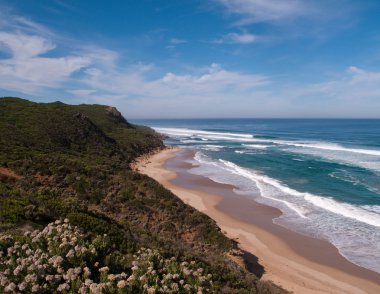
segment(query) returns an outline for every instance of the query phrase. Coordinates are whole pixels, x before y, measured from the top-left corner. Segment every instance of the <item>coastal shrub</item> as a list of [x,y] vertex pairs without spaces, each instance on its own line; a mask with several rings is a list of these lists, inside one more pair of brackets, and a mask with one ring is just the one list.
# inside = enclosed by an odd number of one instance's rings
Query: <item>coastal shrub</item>
[[4,198],[5,199],[0,199],[0,222],[5,222],[18,223],[25,219],[26,215],[27,205],[29,203],[26,199]]
[[[71,225],[67,218],[63,222],[59,220],[49,224],[42,230],[28,231],[21,238],[10,235],[0,235],[0,292],[5,293],[142,293],[209,293],[213,291],[212,275],[207,273],[193,261],[187,262],[178,262],[175,257],[165,258],[155,250],[142,248],[134,255],[130,257],[117,254],[107,258],[105,254],[111,245],[110,239],[106,234],[98,236],[92,239],[86,237],[84,233],[76,227]],[[115,271],[115,264],[118,265],[119,272]]]

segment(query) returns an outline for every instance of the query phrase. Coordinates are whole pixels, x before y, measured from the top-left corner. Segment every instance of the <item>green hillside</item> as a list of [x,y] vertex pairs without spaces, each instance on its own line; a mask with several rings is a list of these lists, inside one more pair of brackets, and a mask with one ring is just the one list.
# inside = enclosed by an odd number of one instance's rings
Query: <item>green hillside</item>
[[131,170],[129,165],[138,156],[164,147],[161,136],[149,128],[130,124],[115,108],[99,105],[67,105],[60,102],[50,103],[35,103],[17,98],[0,98],[0,292],[21,293],[217,293],[284,293],[270,282],[260,282],[257,277],[243,269],[225,256],[237,245],[224,236],[213,220],[185,204],[178,198],[152,179]]

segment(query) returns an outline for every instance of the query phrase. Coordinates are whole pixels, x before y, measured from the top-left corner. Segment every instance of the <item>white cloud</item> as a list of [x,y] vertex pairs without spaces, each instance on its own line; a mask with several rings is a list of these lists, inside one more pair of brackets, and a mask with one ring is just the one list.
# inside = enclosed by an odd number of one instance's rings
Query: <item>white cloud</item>
[[282,89],[282,95],[286,98],[288,106],[286,106],[290,116],[307,117],[375,117],[380,118],[380,72],[372,72],[364,70],[354,66],[351,66],[337,78],[321,83],[314,83],[303,85],[295,85]]
[[228,71],[224,69],[219,65],[213,64],[203,70],[198,74],[178,75],[170,72],[157,79],[150,80],[146,77],[153,66],[140,64],[128,70],[111,72],[106,72],[99,68],[89,68],[87,71],[87,77],[83,81],[90,86],[118,94],[152,97],[164,96],[176,98],[176,95],[182,95],[186,93],[190,93],[200,95],[207,93],[223,93],[226,89],[233,90],[244,91],[258,87],[269,82],[267,77],[259,75],[243,74],[238,72]]
[[55,44],[51,41],[40,36],[26,34],[18,32],[0,32],[0,39],[1,49],[10,53],[11,57],[0,60],[0,88],[26,93],[35,94],[40,92],[45,88],[50,88],[57,87],[75,72],[88,65],[90,62],[89,58],[80,56],[46,57],[42,56],[55,48]]
[[102,67],[107,68],[110,70],[116,66],[119,55],[117,52],[98,46],[85,44],[86,45],[78,45],[79,48],[75,51],[77,51],[77,55],[84,56],[89,59],[90,59],[93,64],[97,64]]
[[184,44],[188,42],[188,41],[184,39],[172,38],[170,41],[171,44],[175,45]]
[[177,48],[178,45],[182,45],[188,43],[188,41],[184,39],[172,38],[171,40],[170,38],[169,45],[166,46],[167,49],[172,49]]
[[77,89],[73,90],[68,90],[67,92],[75,95],[76,96],[82,97],[86,97],[90,95],[95,93],[96,91],[97,90],[89,89]]
[[233,26],[244,27],[249,27],[258,23],[263,23],[272,27],[266,39],[276,40],[280,40],[303,37],[310,38],[316,38],[316,40],[323,40],[341,30],[346,30],[352,27],[357,19],[353,14],[359,10],[360,5],[354,1],[346,0],[242,0],[210,0],[217,3],[233,22]]
[[306,96],[309,94],[324,94],[325,96],[348,102],[351,101],[361,101],[373,97],[377,97],[380,103],[380,72],[372,72],[361,69],[355,66],[351,66],[337,79],[336,79],[321,83],[307,85],[299,88],[295,93],[299,96]]
[[250,44],[256,42],[258,39],[258,37],[252,34],[248,33],[244,32],[246,33],[239,33],[241,34],[235,33],[230,33],[224,36],[220,39],[215,41],[215,43],[220,44],[226,43],[229,44]]
[[315,12],[315,7],[310,1],[292,0],[216,0],[226,8],[229,13],[239,15],[242,17],[239,24],[246,24],[258,22],[279,22],[291,20],[297,17],[309,15]]
[[[274,82],[269,77],[247,74],[226,70],[214,63],[200,74],[179,75],[169,72],[160,79],[152,81],[145,80],[142,75],[139,80],[138,90],[131,93],[139,98],[127,100],[119,99],[117,103],[127,116],[152,118],[157,117],[376,117],[380,118],[380,72],[371,72],[355,67],[351,67],[338,78],[323,83],[299,84],[289,86]],[[126,85],[124,89],[127,93],[130,88]]]
[[[14,30],[22,31],[35,34],[37,33],[46,36],[50,36],[50,37],[54,36],[54,33],[46,27],[31,20],[27,18],[19,16],[13,16],[11,22],[6,16],[7,21],[7,25],[11,27]],[[0,15],[3,17],[4,19],[4,15]]]
[[13,14],[11,10],[4,7],[0,7],[0,30],[5,31],[22,32],[27,34],[42,35],[46,37],[57,37],[50,29],[25,17]]
[[[235,101],[241,97],[251,97],[265,86],[270,83],[270,79],[262,75],[247,74],[226,70],[217,64],[213,64],[194,73],[181,75],[169,72],[155,79],[148,79],[152,70],[152,65],[139,64],[132,68],[110,71],[97,67],[88,68],[87,75],[82,81],[89,89],[95,89],[104,93],[104,97],[113,96],[118,97],[116,102],[121,110],[126,112],[127,116],[142,117],[171,117],[180,115],[180,111],[188,111],[187,116],[196,116],[206,111],[209,115],[216,113],[223,107],[228,113]],[[210,106],[215,104],[214,113]],[[120,96],[125,97],[123,101]]]
[[55,48],[55,45],[51,41],[39,36],[33,35],[27,35],[20,33],[14,33],[0,32],[0,43],[2,43],[5,48],[9,50],[15,59],[16,58],[25,59],[43,54]]

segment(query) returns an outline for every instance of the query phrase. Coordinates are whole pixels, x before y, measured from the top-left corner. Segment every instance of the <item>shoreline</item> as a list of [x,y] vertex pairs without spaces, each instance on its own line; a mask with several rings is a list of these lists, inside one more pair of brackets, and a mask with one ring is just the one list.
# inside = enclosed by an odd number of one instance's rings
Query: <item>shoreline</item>
[[185,160],[193,157],[194,153],[191,149],[169,148],[148,157],[141,158],[135,165],[135,169],[155,179],[189,205],[211,217],[228,237],[237,241],[241,249],[256,256],[265,270],[262,279],[271,281],[287,290],[297,293],[380,293],[380,274],[374,272],[358,266],[346,260],[331,243],[296,233],[273,223],[272,219],[281,215],[281,211],[276,208],[257,203],[253,199],[234,193],[235,186],[217,183],[205,177],[191,174],[187,171],[193,166]]

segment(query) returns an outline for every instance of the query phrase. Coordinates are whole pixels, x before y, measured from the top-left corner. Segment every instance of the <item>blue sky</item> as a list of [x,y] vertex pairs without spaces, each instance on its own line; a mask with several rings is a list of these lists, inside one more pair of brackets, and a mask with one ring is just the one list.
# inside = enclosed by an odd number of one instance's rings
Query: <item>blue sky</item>
[[18,96],[41,102],[60,100],[67,103],[93,103],[113,105],[119,108],[127,118],[252,117],[363,117],[380,118],[380,1],[374,0],[195,0],[117,1],[75,0],[4,1],[0,2],[0,96]]

